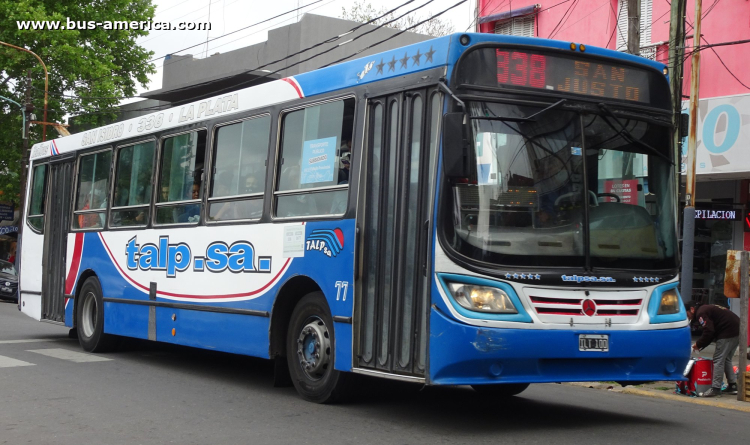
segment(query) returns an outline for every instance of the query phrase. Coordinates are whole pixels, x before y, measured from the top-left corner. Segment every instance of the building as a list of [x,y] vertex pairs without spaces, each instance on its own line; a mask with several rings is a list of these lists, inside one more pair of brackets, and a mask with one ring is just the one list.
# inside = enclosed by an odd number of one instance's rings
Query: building
[[[736,44],[701,50],[700,93],[697,146],[696,226],[694,259],[693,296],[712,303],[728,304],[722,292],[727,249],[750,250],[750,218],[748,214],[750,199],[750,55],[750,44]],[[477,0],[477,31],[558,39],[624,51],[627,46],[628,25],[627,14],[627,0],[574,0],[540,3],[536,0]],[[750,11],[750,2],[721,2],[703,3],[701,32],[704,45],[736,41],[750,38],[747,22]],[[670,5],[668,1],[641,0],[640,55],[664,63],[668,63]],[[692,47],[693,2],[687,2],[686,46]],[[688,56],[684,68],[683,98],[688,99],[691,60]]]
[[[270,30],[267,41],[223,53],[217,53],[204,58],[197,58],[192,55],[167,55],[163,61],[162,88],[146,92],[140,95],[144,100],[120,106],[118,117],[112,122],[117,122],[148,114],[156,109],[167,108],[213,96],[221,92],[228,92],[314,70],[345,58],[363,57],[426,40],[434,37],[410,32],[401,33],[397,29],[365,25],[340,40],[335,38],[362,24],[354,21],[306,13],[298,22]],[[72,134],[87,130],[90,126],[77,124],[74,116],[70,121]],[[303,51],[316,44],[329,41],[308,51]]]
[[[408,32],[395,36],[399,30],[384,27],[376,30],[375,25],[366,25],[343,38],[323,44],[309,51],[304,50],[317,43],[324,42],[347,32],[362,23],[342,19],[312,14],[304,14],[299,22],[270,30],[267,41],[224,53],[217,53],[205,58],[196,58],[192,55],[168,55],[164,61],[162,88],[141,94],[147,101],[122,107],[124,112],[122,120],[136,116],[128,110],[149,106],[173,106],[215,95],[219,91],[230,91],[310,71],[349,57],[361,57],[433,38],[429,36]],[[364,49],[384,40],[386,41],[370,48]],[[346,40],[352,40],[344,45],[338,46]]]

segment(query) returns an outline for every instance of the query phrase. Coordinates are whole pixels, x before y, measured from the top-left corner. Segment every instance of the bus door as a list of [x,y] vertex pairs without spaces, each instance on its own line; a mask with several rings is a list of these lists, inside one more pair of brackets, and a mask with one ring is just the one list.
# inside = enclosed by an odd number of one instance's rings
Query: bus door
[[64,291],[67,245],[68,232],[70,227],[71,203],[73,184],[74,163],[75,158],[71,156],[66,158],[52,159],[49,163],[49,170],[47,196],[47,205],[45,222],[43,256],[42,303],[41,319],[57,322],[64,322]]
[[429,298],[430,237],[432,200],[428,198],[433,192],[433,170],[437,124],[440,108],[440,95],[430,89],[420,89],[368,100],[368,134],[360,183],[364,205],[359,206],[357,218],[362,241],[359,245],[361,262],[357,291],[358,338],[356,355],[359,367],[385,372],[415,376],[425,376]]

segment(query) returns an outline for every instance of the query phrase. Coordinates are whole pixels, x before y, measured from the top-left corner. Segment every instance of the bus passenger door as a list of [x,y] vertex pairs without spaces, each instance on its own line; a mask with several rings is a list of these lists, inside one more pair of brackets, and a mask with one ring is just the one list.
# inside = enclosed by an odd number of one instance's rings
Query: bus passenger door
[[408,376],[425,376],[427,337],[427,318],[429,307],[429,255],[431,219],[430,214],[433,170],[435,146],[431,128],[436,131],[440,100],[438,93],[430,89],[420,89],[368,100],[368,133],[360,182],[364,204],[358,207],[358,227],[362,234],[360,245],[361,271],[358,286],[358,336],[356,358],[359,367]]
[[73,186],[74,156],[66,159],[52,159],[49,164],[49,168],[46,217],[45,222],[43,255],[42,304],[41,319],[57,322],[64,323],[65,305],[64,291],[67,245],[67,241],[70,224],[72,190]]

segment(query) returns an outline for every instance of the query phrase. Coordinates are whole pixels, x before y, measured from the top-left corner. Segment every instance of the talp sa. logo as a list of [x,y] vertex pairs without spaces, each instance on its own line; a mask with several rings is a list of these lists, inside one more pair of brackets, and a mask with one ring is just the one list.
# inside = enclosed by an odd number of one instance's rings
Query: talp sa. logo
[[339,227],[334,229],[318,229],[311,231],[306,242],[306,251],[319,251],[329,257],[335,257],[343,250],[344,244],[344,236],[342,231]]

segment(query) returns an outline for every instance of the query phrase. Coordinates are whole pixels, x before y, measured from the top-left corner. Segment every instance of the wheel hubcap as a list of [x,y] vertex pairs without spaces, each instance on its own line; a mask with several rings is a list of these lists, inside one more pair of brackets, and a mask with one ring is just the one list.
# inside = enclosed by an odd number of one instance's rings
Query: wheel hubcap
[[314,380],[320,379],[326,371],[330,362],[330,338],[328,330],[324,322],[319,317],[313,317],[308,320],[306,324],[302,329],[297,340],[297,354],[300,366],[305,374],[310,378]]
[[96,298],[93,292],[88,292],[84,295],[81,325],[85,337],[93,337],[98,315]]

